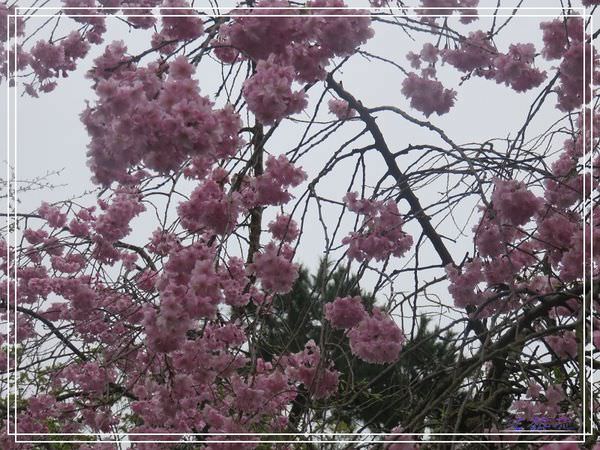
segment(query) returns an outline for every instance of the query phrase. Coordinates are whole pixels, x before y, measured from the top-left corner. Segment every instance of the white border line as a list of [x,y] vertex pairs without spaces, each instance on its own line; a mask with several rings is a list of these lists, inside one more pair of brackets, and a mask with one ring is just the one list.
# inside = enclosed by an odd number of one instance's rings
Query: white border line
[[[593,430],[593,417],[594,403],[593,388],[594,366],[594,359],[593,355],[594,345],[594,281],[593,266],[594,244],[594,218],[592,209],[591,226],[592,231],[591,240],[591,247],[590,252],[592,257],[591,268],[592,272],[591,277],[591,288],[590,292],[591,302],[590,315],[591,319],[590,324],[590,341],[591,339],[590,352],[591,369],[590,374],[591,378],[590,382],[591,386],[590,393],[590,430]],[[590,42],[592,58],[592,64],[590,64],[590,83],[591,97],[590,112],[591,118],[590,125],[590,158],[591,166],[590,171],[592,184],[594,179],[594,146],[595,142],[594,137],[594,74],[594,55],[595,47],[594,43],[595,39],[591,38]],[[594,31],[594,15],[590,15],[590,27]],[[589,198],[592,202],[593,191]],[[584,323],[585,321],[585,313],[584,315]]]
[[[583,31],[583,40],[582,44],[583,60],[582,95],[582,104],[581,109],[583,134],[582,132],[583,155],[583,190],[582,195],[583,199],[582,210],[582,224],[583,241],[582,262],[583,268],[582,272],[583,284],[583,294],[582,309],[585,318],[586,302],[585,296],[586,288],[586,227],[587,205],[585,184],[586,182],[585,170],[586,162],[585,136],[586,96],[586,56],[587,52],[585,42],[585,17],[582,21]],[[581,353],[584,355],[584,367],[579,369],[583,371],[585,378],[585,321],[583,321],[582,331],[583,345]],[[583,383],[582,407],[584,406],[586,397],[586,383]],[[587,424],[584,417],[583,424],[583,429],[584,435],[586,434]],[[581,372],[579,376],[581,379]]]
[[6,400],[7,404],[6,413],[6,428],[8,433],[10,433],[10,362],[11,356],[10,327],[11,323],[10,292],[10,230],[11,217],[10,212],[10,190],[12,186],[10,182],[10,149],[11,147],[10,134],[11,123],[10,119],[11,115],[10,104],[10,58],[8,49],[10,48],[10,17],[12,16],[7,15],[6,20],[6,38],[7,48],[5,49],[6,55],[6,76],[5,80],[6,88],[6,111],[7,115],[6,120],[6,140],[7,144],[6,153],[6,191],[7,195],[6,204],[6,227],[7,233],[6,240],[6,256],[7,272],[8,278],[6,288],[6,299],[7,303],[6,314],[6,336],[5,340],[6,348],[6,362],[7,370],[6,375],[7,389]]
[[[55,435],[70,436],[146,436],[150,435],[165,436],[212,436],[223,435],[236,436],[240,435],[261,436],[283,435],[288,436],[331,436],[335,435],[348,436],[352,435],[363,436],[397,436],[399,433],[199,433],[52,433],[16,433],[17,421],[17,401],[16,396],[14,401],[15,417],[15,432],[8,435],[16,436],[32,436],[36,435],[47,436]],[[254,10],[258,8],[246,7],[197,7],[193,8],[173,7],[158,7],[154,8],[134,7],[109,7],[105,8],[73,7],[68,8],[58,7],[40,7],[35,10],[86,10],[95,9],[99,11],[108,10],[164,10],[205,10],[212,11],[224,9],[230,10]],[[482,433],[403,433],[412,436],[465,436],[536,435],[587,435],[584,422],[584,433],[567,433],[563,432],[549,433],[536,433],[531,431],[518,433],[519,429],[512,432]],[[269,441],[259,440],[243,441],[191,440],[184,443],[282,443],[365,443],[365,440],[355,441],[326,441],[322,440],[298,441]],[[456,8],[450,7],[418,8],[412,7],[406,8],[390,7],[384,9],[401,11],[414,10],[446,10],[457,11],[465,9],[470,10],[515,10],[515,7],[498,7]],[[467,443],[471,442],[492,443],[553,443],[557,442],[568,443],[577,443],[584,442],[585,438],[581,441],[564,440],[560,441],[511,441],[507,440],[493,441],[488,440],[480,441],[447,441],[433,440],[427,442],[436,443]],[[583,17],[585,26],[585,18],[591,17],[593,29],[593,16],[586,15],[586,7],[570,7],[571,11],[582,11],[582,14],[538,15],[518,15],[518,17],[530,17],[534,18],[549,17],[555,18],[564,17]],[[297,14],[211,14],[212,17],[297,17]],[[392,14],[316,14],[312,17],[396,17]],[[19,443],[121,443],[122,441],[85,440],[81,441],[59,441],[55,440],[47,441],[22,441],[15,439]],[[69,14],[68,17],[158,17],[154,14],[137,15],[115,14],[106,15],[96,14]],[[15,122],[14,126],[15,152],[15,176],[17,168],[16,152],[17,146],[17,106],[18,77],[15,76],[14,96]],[[323,10],[382,10],[375,7],[348,7],[316,7],[310,9]],[[516,17],[518,12],[511,14],[493,14],[489,15],[475,14],[460,14],[460,17]],[[399,17],[459,17],[454,15],[428,14],[403,14]],[[565,11],[560,7],[518,7],[519,10],[530,10],[545,11],[552,10]],[[585,81],[586,77],[585,64],[586,51],[584,46],[584,112],[583,117],[584,149],[584,161],[585,157]],[[55,17],[55,15],[40,15],[34,14],[17,14],[7,15],[7,24],[11,17]],[[161,441],[129,440],[133,443],[171,443],[178,442],[173,440]],[[15,19],[15,48],[14,52],[15,74],[17,65],[17,23]],[[424,443],[424,441],[410,441],[406,440],[396,441],[375,441],[370,443]],[[307,7],[272,7],[268,9],[300,11]],[[159,17],[188,17],[188,14],[166,14]],[[17,314],[16,293],[17,287],[15,282],[14,290],[15,294],[14,314],[16,323]],[[16,279],[17,234],[15,228],[15,281]],[[14,187],[15,203],[15,225],[17,220],[16,201],[16,182]],[[585,290],[585,233],[584,235],[584,292]],[[17,355],[15,350],[15,376],[17,376]],[[14,10],[31,9],[27,7],[15,6]],[[17,327],[15,322],[15,348],[17,341]],[[590,70],[593,75],[593,60]],[[7,77],[7,92],[10,90]],[[585,348],[585,326],[584,337],[583,348]],[[7,143],[11,139],[7,133]],[[584,399],[585,393],[586,382],[584,383]],[[591,98],[593,102],[593,85]],[[593,414],[593,397],[591,410]],[[584,203],[585,201],[585,187],[584,189]],[[585,314],[585,300],[584,302],[584,316]],[[591,110],[593,115],[593,103]],[[7,37],[9,32],[7,26]],[[591,44],[593,50],[593,39]],[[9,57],[7,51],[7,62]],[[7,64],[7,73],[9,69]]]
[[[582,194],[583,198],[582,212],[583,252],[582,270],[583,286],[583,294],[582,309],[585,318],[586,304],[586,300],[585,296],[586,290],[586,242],[587,229],[586,225],[587,209],[587,205],[588,201],[586,197],[586,176],[585,172],[586,162],[586,134],[585,130],[586,118],[586,59],[587,49],[585,43],[585,33],[584,31],[582,44],[583,60],[582,98],[582,107],[581,109],[583,134],[582,132],[583,155],[583,165],[582,169],[583,175],[583,190]],[[582,402],[585,406],[586,392],[585,382],[583,388]],[[585,319],[582,324],[582,334],[583,342],[585,342]],[[583,347],[584,363],[584,367],[579,368],[585,372],[585,346]],[[583,420],[583,430],[585,434],[587,427],[587,421]],[[585,19],[583,19],[583,26],[585,31]]]
[[[278,10],[333,10],[337,11],[342,10],[356,11],[361,10],[378,11],[387,10],[409,11],[412,10],[448,10],[452,11],[469,10],[489,10],[493,11],[500,10],[536,10],[540,11],[551,10],[563,11],[568,10],[581,11],[585,14],[587,8],[583,6],[561,7],[552,6],[544,7],[535,7],[519,6],[518,8],[512,7],[487,7],[483,6],[469,7],[445,7],[441,6],[429,7],[402,7],[390,6],[382,7],[360,6],[347,6],[341,7],[310,7],[304,6],[278,7],[274,6],[264,7],[261,9]],[[97,7],[78,6],[64,7],[41,6],[33,8],[37,10],[51,10],[62,11],[63,9],[70,10],[88,10],[92,9],[101,10],[164,10],[177,10],[204,11],[225,10],[229,11],[238,10],[260,10],[261,7],[236,6],[228,7],[182,7],[178,6],[162,7],[107,7],[103,6]],[[27,10],[32,9],[32,7],[14,6],[14,10]],[[459,16],[434,14],[432,17],[451,17],[460,18]],[[416,13],[409,16],[422,17],[425,15]],[[249,16],[258,17],[262,17],[261,13]],[[381,13],[376,15],[390,16],[386,13]],[[340,17],[346,17],[347,15],[337,15]],[[347,14],[351,17],[355,14]],[[494,17],[494,15],[489,15],[489,17]]]
[[[531,432],[519,433],[514,432],[506,433],[414,433],[405,433],[408,435],[430,436],[443,435],[470,435],[474,436],[481,435],[524,435],[522,434],[544,435],[544,433],[533,433]],[[263,433],[256,434],[252,433],[200,433],[200,435],[212,436],[215,435],[249,435],[253,436],[266,435],[285,435],[306,436],[307,433]],[[108,433],[109,436],[121,435],[125,436],[144,435],[157,435],[162,436],[173,435],[182,436],[199,435],[196,433]],[[24,435],[28,436],[39,435],[45,436],[56,435],[60,435],[75,436],[79,435],[88,436],[92,435],[98,436],[103,434],[91,433],[86,434],[82,433],[17,433],[10,433],[15,436]],[[307,435],[323,435],[327,436],[336,435],[358,435],[362,436],[381,435],[385,436],[392,435],[396,435],[399,433],[309,433]],[[39,15],[32,14],[28,15],[15,15],[12,17],[54,17],[54,15]],[[261,15],[252,16],[255,17],[295,17],[298,15]],[[562,15],[560,16],[552,15],[550,16],[519,16],[523,17],[581,17],[578,15]],[[515,14],[505,15],[499,15],[474,15],[477,17],[513,17]],[[69,15],[69,17],[99,17],[98,13],[88,15]],[[161,17],[187,17],[188,15],[180,14],[178,15],[161,15]],[[156,17],[154,14],[152,15],[132,15],[127,17]],[[441,15],[419,15],[416,17],[444,17]],[[157,8],[160,9],[182,9],[195,10],[200,8],[171,8]],[[17,406],[17,402],[15,397],[15,431],[17,426],[16,416]],[[552,435],[574,435],[575,433],[568,433],[549,433]],[[16,104],[18,86],[16,79],[15,82],[15,102]],[[336,15],[322,15],[326,17],[346,17],[346,15]],[[83,7],[65,8],[63,9],[91,9]],[[15,69],[16,67],[17,57],[16,44],[15,45]],[[46,442],[60,442],[58,441],[30,441],[35,443]],[[275,9],[287,9],[298,10],[301,8],[272,8]],[[15,143],[15,173],[16,171],[16,141]],[[54,9],[61,10],[64,8],[53,8],[49,7],[43,9]],[[16,351],[15,354],[15,374],[17,373],[16,368]],[[103,16],[104,17],[119,17],[119,15]],[[97,441],[100,442],[121,442],[119,441]],[[16,256],[16,235],[15,237],[15,258]],[[15,320],[17,315],[16,306],[15,301]],[[234,443],[238,441],[222,441],[225,442]],[[17,126],[15,121],[15,139]],[[15,328],[15,346],[16,344],[16,326]],[[530,9],[547,9],[545,8],[527,8]],[[325,9],[341,9],[339,8],[322,8]],[[25,9],[22,6],[15,9]],[[247,18],[250,15],[240,15]],[[363,441],[348,441],[351,442],[365,442]],[[139,10],[144,8],[130,8]],[[314,17],[321,17],[321,15],[314,15]],[[193,443],[197,441],[185,441],[191,443]],[[498,441],[507,443],[512,441]],[[542,443],[546,441],[532,441]],[[15,441],[18,442],[31,442],[29,441]],[[16,278],[16,265],[15,267],[15,280]],[[15,299],[16,297],[16,284],[15,286]],[[134,441],[142,443],[147,441]],[[255,441],[242,441],[245,442],[257,442]],[[283,441],[272,441],[277,442],[285,443]],[[355,10],[356,8],[344,8]],[[455,10],[455,8],[443,8]],[[411,442],[409,441],[397,441],[400,442]],[[352,14],[353,17],[360,16]],[[163,441],[171,443],[174,441]],[[390,443],[396,441],[385,441]],[[408,17],[406,14],[401,17]],[[85,442],[95,442],[93,441],[82,441]],[[343,441],[332,441],[335,442],[345,442]],[[15,27],[15,37],[16,35],[16,25]],[[327,441],[317,441],[325,443]],[[504,9],[513,9],[511,8],[501,8]],[[67,442],[76,442],[74,441],[64,441]],[[563,8],[554,8],[561,10]],[[585,60],[585,51],[584,53],[584,62]],[[585,69],[584,71],[584,80],[585,78]],[[15,213],[15,222],[17,217]],[[113,8],[116,9],[124,9],[122,8]],[[15,115],[16,113],[16,105],[15,106]],[[301,442],[299,441],[290,441],[293,442]],[[305,441],[308,442],[316,442],[314,441]],[[459,442],[467,442],[465,441],[456,441]],[[371,17],[373,15],[365,15]],[[583,433],[576,433],[578,435]]]
[[[18,333],[17,294],[18,256],[17,251],[18,247],[17,234],[17,211],[18,207],[17,194],[17,184],[15,179],[13,184],[14,206],[13,238],[14,244],[14,294],[13,298],[14,308],[14,328],[13,337],[14,375],[15,373],[13,398],[14,404],[14,432],[16,436],[15,442],[18,441],[17,415],[18,410],[17,406],[18,392],[18,354],[17,347],[18,341],[17,337]],[[14,87],[13,91],[14,95],[14,134],[13,138],[14,144],[14,151],[13,160],[14,168],[13,172],[16,179],[17,170],[18,126],[17,128],[18,120],[18,72],[17,68],[18,40],[18,20],[15,16],[14,25],[14,48],[13,61],[14,67]]]

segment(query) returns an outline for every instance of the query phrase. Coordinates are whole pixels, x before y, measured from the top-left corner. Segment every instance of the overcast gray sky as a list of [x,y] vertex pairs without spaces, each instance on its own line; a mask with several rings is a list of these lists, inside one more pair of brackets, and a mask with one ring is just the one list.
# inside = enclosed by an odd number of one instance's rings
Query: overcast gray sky
[[[21,195],[20,212],[31,211],[43,201],[59,201],[93,188],[86,162],[87,134],[78,117],[86,102],[94,100],[91,82],[84,77],[94,57],[103,51],[104,46],[96,46],[74,72],[60,82],[55,91],[35,99],[25,96],[18,97],[18,179],[31,179],[48,171],[62,170],[60,177],[50,178],[51,183],[65,185],[48,192],[32,192]],[[453,69],[441,67],[437,70],[441,81],[458,92],[456,104],[449,114],[430,117],[431,122],[441,127],[457,143],[481,142],[493,138],[503,138],[514,135],[523,122],[530,104],[542,87],[521,95],[494,82],[474,77],[458,87],[460,74]],[[343,80],[344,86],[367,106],[396,105],[408,111],[408,103],[401,93],[402,73],[381,62],[369,62],[359,56],[354,56],[337,77]],[[367,51],[397,61],[410,71],[410,67],[404,56],[409,50],[418,51],[425,41],[420,33],[414,43],[401,29],[377,24],[375,37],[362,48]],[[378,121],[392,150],[398,150],[409,144],[442,144],[437,137],[391,114],[378,114]],[[550,18],[530,17],[517,17],[508,24],[496,41],[500,51],[506,51],[510,42],[533,42],[538,52],[541,47],[541,33],[539,23]],[[348,122],[339,133],[299,162],[312,178],[341,143],[361,129],[359,122]],[[297,261],[313,267],[322,255],[318,250],[324,248],[323,234],[314,207],[307,216],[307,227],[298,251]],[[105,42],[123,38],[132,53],[143,51],[148,42],[148,32],[130,32],[125,24],[113,17],[107,19],[108,31]],[[340,200],[346,191],[351,165],[341,165],[319,185],[319,194]],[[266,149],[275,154],[287,152],[297,144],[303,129],[289,123],[281,126]],[[215,64],[205,61],[196,74],[204,95],[213,95],[220,80],[220,72]],[[459,262],[473,244],[469,237],[459,236],[451,220],[439,225],[440,233],[458,240],[451,248]],[[531,126],[527,137],[532,137],[560,117],[554,106],[554,99],[549,99]],[[134,221],[135,231],[130,241],[144,243],[156,224],[147,213]],[[418,192],[423,204],[435,202],[444,188],[443,184],[427,186]],[[370,174],[369,185],[385,172],[382,159],[375,155],[367,159]],[[463,34],[476,29],[489,29],[491,18],[483,17],[469,25],[456,25]],[[469,223],[468,232],[478,215],[469,219],[474,205],[467,202],[455,218],[458,222]],[[395,288],[401,291],[410,291],[412,276],[398,279]],[[326,222],[335,224],[337,210],[324,211]],[[444,289],[434,289],[449,306],[453,302]],[[408,232],[417,237],[420,232],[417,223],[411,222],[407,227]],[[388,270],[400,267],[406,262],[406,258],[392,260]],[[438,263],[437,256],[430,250],[422,254],[433,263]],[[35,29],[45,19],[31,18],[28,27]],[[325,120],[331,119],[325,106],[319,118]],[[296,117],[310,118],[312,103],[307,112]],[[370,275],[366,279],[367,289],[376,277]],[[523,2],[524,6],[539,6],[539,2]],[[6,91],[2,89],[0,101],[6,103]],[[347,2],[353,6],[364,6],[366,2]],[[349,218],[343,223],[347,231],[352,223]],[[407,212],[407,204],[400,204],[400,212]],[[513,6],[517,1],[503,2],[503,6]],[[359,141],[366,145],[372,141],[367,137]],[[552,66],[540,58],[539,62],[547,68]],[[423,115],[413,110],[412,115],[422,119]],[[495,6],[495,2],[481,2],[485,6]],[[0,129],[6,134],[6,125],[3,120]],[[411,160],[399,160],[401,168]],[[47,6],[57,6],[59,2],[54,1]],[[558,140],[555,145],[558,150],[562,141]],[[540,15],[551,11],[535,11]],[[451,19],[453,26],[459,21]],[[323,89],[319,86],[315,94]]]

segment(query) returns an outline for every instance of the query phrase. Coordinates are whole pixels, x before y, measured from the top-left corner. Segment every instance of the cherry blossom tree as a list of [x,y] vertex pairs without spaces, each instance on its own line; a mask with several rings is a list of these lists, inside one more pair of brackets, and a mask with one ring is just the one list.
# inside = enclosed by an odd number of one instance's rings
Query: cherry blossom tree
[[[233,6],[195,5],[183,0],[63,0],[58,8],[43,9],[46,3],[0,3],[1,81],[15,98],[52,96],[89,62],[85,75],[93,89],[82,94],[80,120],[89,137],[85,151],[94,194],[51,203],[43,194],[52,184],[30,182],[25,189],[39,200],[36,210],[23,212],[15,202],[19,183],[7,187],[6,238],[0,241],[0,314],[9,332],[0,337],[4,417],[1,445],[5,449],[120,448],[152,449],[361,448],[411,449],[490,448],[597,449],[599,414],[597,368],[600,351],[599,297],[600,219],[598,184],[600,114],[594,85],[600,84],[593,20],[599,1],[552,2],[555,9],[532,12],[519,3],[479,5],[478,0],[371,0],[359,6],[338,0],[244,0]],[[506,134],[480,138],[476,117],[498,124],[515,124]],[[510,112],[480,100],[489,89],[518,104]],[[481,97],[461,129],[456,127],[462,106],[474,92]],[[379,73],[385,73],[384,100],[371,93]],[[526,39],[516,32],[518,22],[527,24]],[[113,40],[115,25],[129,33]],[[319,259],[311,276],[309,254]]]

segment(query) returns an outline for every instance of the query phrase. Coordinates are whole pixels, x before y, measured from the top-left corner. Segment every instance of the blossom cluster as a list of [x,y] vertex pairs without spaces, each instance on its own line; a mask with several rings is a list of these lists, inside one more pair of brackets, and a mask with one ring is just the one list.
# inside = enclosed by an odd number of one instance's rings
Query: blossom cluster
[[276,157],[270,156],[266,159],[264,173],[249,180],[243,191],[244,198],[248,206],[263,206],[270,205],[274,206],[286,204],[292,199],[292,195],[289,191],[290,188],[297,187],[307,178],[307,174],[301,167],[297,167],[284,155],[280,155]]
[[290,291],[298,275],[298,266],[292,260],[294,253],[293,249],[287,244],[279,246],[273,242],[269,242],[262,251],[254,256],[254,260],[251,269],[256,275],[261,282],[263,288],[269,292],[283,294]]
[[273,237],[279,240],[286,242],[292,242],[299,236],[300,232],[296,222],[287,215],[279,214],[273,221],[269,222],[268,227]]
[[[494,187],[488,207],[484,208],[480,221],[474,228],[476,256],[459,268],[449,264],[446,270],[450,283],[449,291],[454,299],[455,305],[460,307],[481,306],[479,313],[483,316],[494,311],[514,309],[524,302],[539,299],[584,276],[582,261],[596,273],[600,258],[600,251],[592,252],[589,239],[587,251],[584,251],[583,225],[580,216],[572,208],[581,202],[582,198],[598,187],[598,180],[578,168],[579,161],[583,154],[583,131],[581,127],[573,136],[564,142],[563,150],[551,165],[551,176],[545,179],[543,186],[543,196],[536,195],[522,181],[493,179]],[[576,353],[577,345],[573,335],[569,332],[544,337],[547,345],[561,358],[572,358]],[[565,299],[565,303],[556,308],[555,314],[571,316],[576,315],[579,309],[577,301]],[[598,210],[594,209],[589,225],[592,239],[600,237],[596,224],[600,223]],[[560,47],[553,49],[547,50],[552,54],[560,52]],[[582,126],[582,114],[577,125]],[[588,120],[597,120],[596,116],[590,116]],[[584,180],[587,191],[583,192]]]
[[560,60],[559,68],[559,78],[560,84],[557,89],[558,99],[557,108],[562,111],[572,111],[591,100],[591,81],[598,82],[600,76],[596,70],[590,77],[592,65],[598,61],[598,52],[585,40],[590,38],[584,34],[584,20],[579,17],[570,17],[563,20],[556,19],[548,22],[543,22],[540,26],[543,32],[544,47],[541,54],[548,60]]
[[543,206],[543,200],[537,197],[530,191],[529,191],[524,183],[514,180],[506,180],[496,179],[494,182],[494,190],[492,196],[492,201],[493,209],[496,214],[498,219],[502,224],[506,223],[512,225],[517,226],[526,224]]
[[390,316],[386,316],[380,309],[374,308],[370,316],[365,310],[360,296],[338,298],[325,305],[325,317],[334,329],[346,329],[352,353],[367,362],[378,364],[392,363],[397,361],[405,340],[403,332]]
[[243,90],[249,109],[253,111],[259,121],[267,125],[272,124],[282,118],[302,111],[307,105],[306,94],[302,91],[292,91],[292,85],[295,74],[294,68],[275,63],[274,57],[271,56],[268,60],[262,60],[258,62],[255,75],[245,81]]
[[192,78],[194,67],[181,55],[168,64],[168,76],[163,76],[164,68],[155,62],[143,68],[127,62],[126,49],[122,42],[114,42],[106,48],[105,53],[94,61],[95,67],[88,76],[96,81],[95,90],[99,98],[94,107],[88,107],[82,114],[82,120],[91,138],[88,148],[89,164],[97,183],[108,185],[113,181],[132,182],[127,170],[143,162],[146,167],[164,173],[177,169],[189,157],[199,156],[213,161],[234,154],[240,143],[238,132],[242,122],[230,106],[216,110],[209,99],[200,95],[197,81]]
[[[218,109],[199,89],[189,56],[175,56],[180,46],[205,35],[203,19],[182,0],[64,0],[64,15],[79,23],[79,29],[60,39],[36,42],[20,56],[18,70],[31,69],[35,80],[24,87],[30,95],[52,90],[101,39],[106,29],[101,6],[126,7],[122,14],[134,28],[155,29],[150,51],[161,59],[144,65],[119,42],[110,43],[88,74],[98,98],[81,116],[91,138],[88,155],[95,181],[111,192],[94,207],[43,203],[23,228],[18,259],[7,242],[0,240],[0,292],[16,292],[16,299],[1,293],[2,302],[18,301],[16,332],[24,353],[39,341],[50,342],[40,333],[42,328],[66,347],[65,364],[35,380],[50,387],[52,395],[31,392],[17,411],[20,433],[108,433],[128,423],[133,433],[285,433],[297,426],[290,411],[343,394],[348,379],[337,368],[331,344],[302,335],[292,351],[263,348],[262,337],[277,299],[286,301],[298,278],[299,266],[293,256],[302,229],[283,208],[266,227],[247,259],[234,255],[233,240],[247,246],[246,221],[268,206],[284,207],[308,175],[293,159],[279,154],[265,156],[264,171],[234,172],[248,160],[240,157],[242,122],[233,105]],[[594,208],[586,217],[589,234],[584,241],[581,219],[582,198],[598,188],[598,180],[582,164],[583,148],[590,139],[583,129],[584,117],[600,127],[600,117],[584,112],[546,177],[536,185],[511,178],[492,178],[493,189],[474,231],[474,254],[462,264],[446,266],[450,294],[458,308],[475,308],[477,318],[539,303],[583,279],[598,276],[600,247],[591,248],[590,241],[600,241],[600,210]],[[306,108],[308,97],[301,84],[326,79],[326,69],[335,57],[349,56],[373,35],[370,19],[351,9],[339,17],[320,17],[318,7],[333,7],[332,16],[344,8],[342,0],[311,0],[291,18],[276,7],[292,5],[288,0],[264,0],[211,28],[206,40],[215,56],[228,65],[245,60],[253,70],[243,85],[239,109],[248,108],[262,124],[271,125]],[[540,85],[547,75],[535,66],[536,50],[532,44],[514,43],[502,54],[484,32],[476,31],[446,50],[427,42],[418,54],[408,54],[413,69],[401,87],[413,108],[427,115],[447,113],[454,104],[456,93],[436,79],[436,65],[441,61],[464,73],[492,79],[519,93]],[[347,338],[351,354],[370,365],[398,363],[407,338],[391,314],[376,307],[367,309],[361,296],[339,296],[322,307],[327,326],[321,332]],[[343,239],[348,259],[366,263],[406,255],[413,243],[395,201],[360,198],[353,191],[344,197],[345,206],[357,217],[358,227]],[[583,60],[596,58],[577,18],[542,23],[542,58],[558,61],[558,108],[570,112],[592,99],[589,87],[583,85]],[[156,175],[183,175],[194,187],[177,205],[173,225],[162,223],[142,245],[124,243],[155,192],[149,185]],[[560,384],[530,385],[526,400],[512,404],[524,416],[559,414],[568,394]],[[579,339],[575,332],[565,329],[539,338],[555,358],[576,363]],[[419,13],[424,15],[476,7],[477,0],[422,0]],[[578,316],[584,304],[571,294],[547,311],[558,322]],[[21,38],[22,19],[7,20],[13,9],[0,4],[0,55],[5,56],[7,25]],[[334,97],[327,106],[340,121],[357,115],[346,101]],[[135,7],[167,7],[161,19],[137,17]],[[8,341],[0,335],[0,370],[7,367]],[[413,443],[385,443],[385,449],[415,449]],[[117,402],[126,404],[127,418],[114,412]],[[400,425],[392,430],[395,440],[407,439]],[[594,321],[593,345],[600,348],[600,334]],[[217,448],[257,448],[257,442]],[[476,10],[460,10],[465,23]],[[547,326],[542,321],[531,324],[537,333]],[[0,437],[1,448],[16,448]],[[373,6],[386,6],[386,0],[372,0]],[[437,26],[431,18],[418,26]],[[323,327],[322,320],[313,320],[310,326]],[[134,441],[134,448],[154,448]],[[586,274],[581,261],[594,271]]]
[[141,203],[139,194],[125,190],[120,190],[114,195],[110,204],[102,203],[101,208],[104,212],[96,218],[94,225],[94,229],[98,235],[110,242],[115,242],[127,236],[131,232],[130,223],[136,216],[145,211],[145,206]]
[[448,112],[454,104],[456,95],[456,91],[444,88],[441,82],[418,75],[411,72],[403,82],[401,91],[410,101],[410,106],[415,109],[421,111],[427,118],[434,112],[440,116]]
[[356,116],[356,111],[350,107],[347,101],[339,99],[330,99],[328,103],[329,111],[333,114],[340,120],[346,120]]
[[228,194],[224,189],[224,185],[227,180],[227,174],[217,169],[212,173],[210,177],[193,190],[189,200],[178,204],[178,214],[184,227],[191,232],[198,232],[205,228],[213,231],[218,234],[230,233],[236,225],[241,205],[241,195],[236,192]]
[[391,256],[401,257],[412,246],[413,238],[402,230],[403,220],[394,201],[390,200],[385,202],[365,199],[358,199],[358,193],[350,192],[344,198],[349,210],[365,217],[361,229],[351,233],[341,241],[348,246],[348,257],[360,261],[366,261],[373,259],[380,261],[384,260]]
[[327,398],[336,392],[338,386],[339,372],[330,367],[322,361],[321,349],[311,339],[305,346],[304,350],[298,353],[290,355],[287,359],[286,364],[286,373],[290,378],[299,382],[305,386],[312,394],[317,399]]
[[457,48],[448,48],[441,51],[442,60],[463,72],[470,73],[490,79],[494,79],[498,83],[503,83],[517,92],[524,92],[540,85],[546,78],[546,72],[534,67],[536,52],[534,45],[530,43],[510,44],[507,54],[499,52],[491,42],[487,34],[479,30],[470,33],[465,39],[461,40]]
[[[440,50],[430,43],[425,43],[420,53],[408,52],[407,57],[414,69],[421,69],[421,74],[410,72],[403,82],[402,92],[410,101],[411,107],[422,112],[428,117],[434,112],[440,115],[447,113],[454,104],[456,92],[450,89],[445,89],[441,82],[436,79],[436,64],[439,58],[460,71],[494,80],[498,83],[502,83],[518,92],[524,92],[540,85],[547,77],[546,72],[535,67],[536,50],[532,43],[519,43],[510,45],[507,52],[503,53],[496,49],[487,33],[481,30],[476,30],[461,38],[454,47],[448,47]],[[562,54],[555,41],[548,42],[553,36],[547,29],[544,33],[544,41],[549,50],[543,49],[542,55],[555,57]],[[568,79],[564,84],[567,88],[574,85],[580,75],[572,75],[565,74],[561,77]],[[456,6],[454,1],[442,1],[439,6],[450,8]],[[569,91],[567,98],[572,99],[574,93]],[[421,68],[423,62],[428,63],[427,67]],[[559,89],[559,98],[564,87]]]
[[362,303],[362,298],[358,296],[352,297],[337,298],[332,302],[325,304],[325,316],[333,328],[342,329],[347,329],[352,328],[360,323],[366,316],[366,312]]
[[219,274],[214,270],[215,248],[198,242],[190,246],[177,248],[171,252],[162,272],[156,281],[155,286],[160,296],[160,309],[148,305],[144,313],[144,325],[149,346],[157,351],[166,352],[177,350],[185,342],[187,330],[194,329],[194,321],[203,318],[212,318],[216,313],[218,304],[223,301]]
[[516,410],[518,414],[528,420],[532,420],[534,416],[539,415],[547,417],[556,417],[561,410],[559,403],[566,398],[564,390],[560,384],[550,385],[544,389],[542,394],[542,386],[534,382],[530,382],[527,391],[526,400],[518,400],[513,403],[512,408]]
[[349,343],[353,354],[357,355],[361,359],[367,362],[377,364],[395,363],[398,359],[404,343],[405,337],[402,331],[391,317],[384,315],[381,310],[374,308],[370,317],[366,317],[348,332]]
[[[139,29],[149,29],[156,26],[157,18],[148,13],[148,8],[161,7],[164,15],[161,19],[161,28],[153,35],[152,44],[158,49],[168,53],[173,51],[173,45],[180,41],[188,41],[200,37],[204,32],[202,20],[186,0],[114,0],[106,1],[86,0],[63,0],[63,15],[82,25],[79,30],[72,31],[64,37],[36,41],[30,48],[24,48],[20,43],[16,43],[18,58],[16,70],[22,71],[29,68],[34,78],[24,83],[25,90],[29,95],[37,97],[39,92],[49,92],[55,89],[60,78],[65,78],[90,51],[91,46],[103,43],[106,30],[106,15],[122,13],[131,25]],[[7,33],[6,24],[10,23],[9,38],[18,38],[24,35],[25,24],[22,17],[8,19],[8,14],[14,14],[14,7],[9,7],[5,4],[0,4],[0,55],[2,55],[2,75],[7,73],[5,53],[13,51],[5,49]],[[8,71],[14,73],[13,60],[11,56]],[[171,18],[167,15],[178,15]]]
[[[226,63],[233,63],[244,57],[257,62],[256,73],[245,82],[244,93],[249,108],[263,124],[272,124],[285,117],[303,110],[306,106],[306,93],[302,90],[293,90],[293,82],[308,83],[326,78],[326,68],[334,56],[347,56],[373,36],[369,17],[364,16],[364,11],[347,9],[342,0],[311,0],[306,2],[306,9],[299,9],[297,15],[289,17],[289,11],[279,8],[292,6],[288,0],[261,0],[251,9],[235,10],[238,17],[220,28],[214,43],[216,56]],[[334,8],[327,10],[328,17],[319,16],[320,8]]]
[[477,5],[479,4],[479,0],[421,0],[420,8],[415,11],[422,16],[422,21],[427,22],[434,22],[438,17],[435,16],[445,16],[454,14],[456,11],[460,16],[460,22],[466,24],[477,20]]

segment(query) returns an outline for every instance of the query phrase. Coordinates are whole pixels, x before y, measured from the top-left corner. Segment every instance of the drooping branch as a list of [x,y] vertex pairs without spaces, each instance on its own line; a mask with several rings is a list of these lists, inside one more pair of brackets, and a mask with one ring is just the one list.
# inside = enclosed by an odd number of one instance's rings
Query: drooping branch
[[[250,263],[253,261],[254,255],[260,248],[260,239],[262,224],[262,206],[257,206],[250,211],[249,238],[249,245],[247,258],[247,262]],[[251,159],[251,163],[253,171],[253,176],[258,177],[263,174],[264,133],[262,124],[256,122],[254,129],[254,133],[252,143],[254,150]]]
[[[329,74],[327,78],[327,85],[332,89],[355,110],[366,126],[374,140],[374,146],[383,158],[390,173],[400,188],[400,197],[409,203],[411,214],[416,218],[424,233],[430,241],[444,266],[455,263],[448,249],[425,212],[418,198],[410,186],[406,176],[399,168],[393,154],[390,150],[382,133],[375,119],[364,105],[345,89]],[[480,320],[471,320],[469,324],[483,343],[485,340],[486,328]]]
[[[83,361],[88,361],[88,359],[83,352],[76,347],[52,322],[36,312],[28,308],[20,306],[16,306],[16,310],[33,318],[43,323],[50,331],[53,334],[71,350],[76,355]],[[0,308],[4,309],[8,308],[6,302],[0,303]]]

